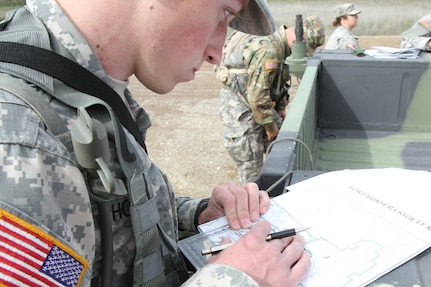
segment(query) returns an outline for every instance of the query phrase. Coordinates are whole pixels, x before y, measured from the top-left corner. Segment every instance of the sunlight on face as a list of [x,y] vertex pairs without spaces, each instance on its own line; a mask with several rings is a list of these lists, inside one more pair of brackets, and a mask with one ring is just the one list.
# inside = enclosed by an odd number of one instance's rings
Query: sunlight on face
[[152,28],[151,35],[151,42],[142,46],[136,74],[137,78],[147,87],[157,93],[168,93],[179,83],[193,80],[196,73],[205,61],[215,65],[220,61],[222,49],[226,35],[229,22],[244,8],[248,1],[240,0],[191,0],[189,1],[182,1],[173,9],[168,9],[162,5],[156,6],[149,12],[154,23],[163,21],[164,25]]
[[354,28],[356,26],[359,16],[357,15],[347,15],[346,22],[346,23],[350,30]]

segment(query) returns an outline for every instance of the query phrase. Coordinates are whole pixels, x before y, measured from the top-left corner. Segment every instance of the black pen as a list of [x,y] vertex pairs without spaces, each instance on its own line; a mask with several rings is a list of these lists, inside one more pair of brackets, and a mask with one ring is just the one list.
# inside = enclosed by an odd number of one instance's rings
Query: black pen
[[[287,237],[293,236],[299,233],[307,230],[311,228],[308,227],[302,227],[304,228],[289,229],[269,234],[266,238],[266,241],[269,241],[273,239],[279,239]],[[235,243],[236,242],[232,242],[230,243],[224,244],[212,247],[208,249],[202,250],[201,253],[203,256],[211,254],[215,254],[229,247]]]

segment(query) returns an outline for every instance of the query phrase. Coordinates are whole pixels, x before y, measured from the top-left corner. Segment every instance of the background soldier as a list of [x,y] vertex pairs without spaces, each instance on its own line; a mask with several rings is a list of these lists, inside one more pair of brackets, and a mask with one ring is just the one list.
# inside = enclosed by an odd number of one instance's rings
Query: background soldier
[[329,37],[325,47],[325,49],[359,49],[359,45],[357,37],[352,33],[352,29],[356,27],[359,16],[358,16],[361,12],[353,4],[349,3],[345,3],[335,7],[335,11],[336,17],[332,24],[336,28]]
[[401,48],[417,48],[424,51],[431,51],[431,13],[422,18],[417,22],[409,29],[405,31],[401,34],[403,40],[400,45]]
[[[222,81],[224,85],[220,92],[220,114],[223,126],[223,135],[225,148],[236,163],[238,170],[238,181],[242,183],[255,180],[262,168],[266,142],[274,140],[277,136],[281,125],[285,117],[285,108],[288,102],[288,87],[287,82],[290,78],[288,69],[284,69],[281,75],[283,86],[282,96],[276,98],[272,92],[276,85],[281,66],[287,57],[291,54],[292,42],[296,40],[295,27],[281,26],[275,33],[269,36],[260,37],[235,31],[226,40],[223,51],[222,62],[217,68],[217,77]],[[324,26],[319,17],[311,16],[303,20],[304,37],[309,55],[311,55],[317,47],[323,45],[325,39]]]

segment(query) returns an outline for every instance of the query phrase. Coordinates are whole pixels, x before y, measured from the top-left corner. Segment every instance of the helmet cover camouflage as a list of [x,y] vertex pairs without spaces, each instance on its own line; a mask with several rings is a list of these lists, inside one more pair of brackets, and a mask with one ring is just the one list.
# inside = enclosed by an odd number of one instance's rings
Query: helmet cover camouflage
[[356,15],[362,12],[356,8],[355,8],[354,4],[350,3],[346,3],[336,6],[334,10],[335,10],[336,17],[340,17],[350,15]]
[[303,20],[303,22],[304,38],[307,44],[310,53],[313,53],[316,48],[323,45],[325,41],[325,30],[324,25],[320,18],[317,16],[310,16]]

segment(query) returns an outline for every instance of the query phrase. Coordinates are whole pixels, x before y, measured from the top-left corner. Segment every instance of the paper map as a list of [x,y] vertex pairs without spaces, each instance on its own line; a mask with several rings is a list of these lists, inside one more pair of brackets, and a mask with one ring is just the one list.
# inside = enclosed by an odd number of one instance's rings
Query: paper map
[[[264,218],[271,222],[276,230],[304,226],[312,228],[301,234],[305,237],[307,250],[312,258],[312,269],[301,286],[365,286],[417,255],[431,246],[431,214],[429,210],[429,201],[431,173],[423,171],[415,171],[389,168],[391,169],[348,170],[326,173],[288,187],[290,191],[272,199],[271,207]],[[189,238],[190,249],[194,248],[202,261],[200,267],[204,265],[206,259],[200,255],[200,250],[217,244],[222,236],[230,236],[234,242],[242,233],[235,233],[228,228],[224,219],[203,225],[205,235],[201,234],[193,239]]]

